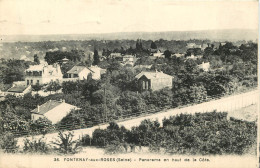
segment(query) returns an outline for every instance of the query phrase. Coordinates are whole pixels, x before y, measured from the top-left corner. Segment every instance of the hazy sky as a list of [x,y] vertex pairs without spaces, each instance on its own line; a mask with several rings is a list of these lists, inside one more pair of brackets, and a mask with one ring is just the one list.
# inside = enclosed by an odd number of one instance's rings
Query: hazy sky
[[172,31],[222,29],[257,29],[258,25],[258,1],[239,1],[219,2],[213,1],[209,2],[189,1],[181,2],[170,0],[93,0],[0,0],[0,34],[4,35],[17,34],[80,34],[118,32],[145,31]]

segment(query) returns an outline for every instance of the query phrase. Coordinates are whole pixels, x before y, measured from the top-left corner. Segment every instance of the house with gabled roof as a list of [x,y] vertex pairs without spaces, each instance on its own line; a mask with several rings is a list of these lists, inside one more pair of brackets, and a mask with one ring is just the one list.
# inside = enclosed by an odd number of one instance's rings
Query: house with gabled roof
[[65,117],[73,110],[78,110],[80,109],[75,106],[71,105],[67,103],[65,103],[65,100],[59,100],[61,101],[54,100],[50,100],[45,103],[41,105],[38,105],[35,109],[31,111],[31,120],[34,121],[38,120],[40,118],[46,118],[52,122],[52,124],[55,124],[62,120]]
[[97,66],[85,67],[87,66],[81,65],[77,65],[72,68],[72,69],[67,72],[68,76],[68,78],[82,80],[87,79],[88,75],[90,74],[92,75],[92,79],[99,80],[101,76],[101,71],[102,69]]
[[87,75],[93,71],[91,70],[85,66],[77,65],[75,66],[67,72],[68,76],[68,78],[76,78],[80,80],[88,79],[86,78],[89,76]]
[[146,72],[144,71],[135,76],[135,77],[137,80],[139,91],[153,90],[153,91],[162,89],[168,87],[168,88],[172,88],[173,79],[174,77],[169,75],[162,72],[157,72],[159,71],[153,72]]

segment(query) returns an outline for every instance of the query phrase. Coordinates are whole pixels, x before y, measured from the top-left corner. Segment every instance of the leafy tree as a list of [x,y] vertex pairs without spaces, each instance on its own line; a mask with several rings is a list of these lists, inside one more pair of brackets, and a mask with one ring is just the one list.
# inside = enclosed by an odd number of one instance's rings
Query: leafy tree
[[44,135],[45,134],[53,130],[54,130],[54,128],[51,121],[46,118],[41,118],[37,119],[34,123],[33,121],[30,125],[30,130],[34,133],[38,134],[39,133]]
[[157,49],[157,44],[156,46],[155,42],[152,41],[151,44],[150,48],[153,49]]
[[40,62],[39,58],[37,54],[35,54],[34,57],[34,61],[36,64],[40,64]]
[[33,90],[37,92],[37,94],[39,90],[40,91],[43,86],[38,84],[38,82],[36,85],[32,85]]
[[60,88],[61,90],[61,87],[59,83],[54,81],[52,81],[47,85],[46,90],[46,91],[50,91],[50,94],[53,90],[55,92],[59,90]]
[[171,56],[171,52],[169,50],[165,50],[164,52],[165,58],[169,59]]
[[97,65],[101,62],[100,61],[99,55],[97,50],[94,50],[94,58],[93,65]]
[[17,143],[17,141],[12,133],[8,132],[5,133],[0,136],[0,146],[2,150],[3,148],[4,152],[9,153],[13,153],[17,152],[18,148]]

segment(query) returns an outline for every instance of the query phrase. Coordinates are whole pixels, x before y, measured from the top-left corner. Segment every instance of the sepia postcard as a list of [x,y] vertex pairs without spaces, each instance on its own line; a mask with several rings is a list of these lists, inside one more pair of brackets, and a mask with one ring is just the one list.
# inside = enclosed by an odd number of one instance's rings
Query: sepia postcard
[[259,168],[259,119],[258,54],[259,19],[258,14],[259,3],[255,0],[229,0],[225,1],[209,0],[200,1],[195,0],[87,0],[0,0],[0,168],[108,168],[135,168],[139,167],[148,168]]

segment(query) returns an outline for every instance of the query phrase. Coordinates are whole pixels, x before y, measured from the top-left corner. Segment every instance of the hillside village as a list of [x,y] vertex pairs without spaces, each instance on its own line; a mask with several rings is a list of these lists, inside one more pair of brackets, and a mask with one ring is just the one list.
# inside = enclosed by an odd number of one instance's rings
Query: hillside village
[[[113,48],[108,46],[113,44],[121,45],[116,42],[97,41],[85,51],[75,48],[69,51],[62,47],[48,50],[43,57],[35,53],[31,58],[26,57],[0,60],[0,103],[2,127],[1,132],[10,132],[17,136],[43,134],[60,130],[72,130],[91,127],[104,123],[124,120],[156,113],[169,109],[192,105],[254,89],[257,85],[257,44],[251,41],[240,43],[235,45],[230,42],[214,42],[206,41],[192,42],[188,41],[181,44],[185,51],[180,52],[164,48],[172,43],[166,40],[149,41],[150,45],[142,45],[148,42],[144,40],[137,39],[134,46]],[[98,44],[102,44],[102,50]],[[211,115],[223,115],[216,113]],[[26,42],[26,46],[31,44]]]
[[[7,82],[2,80],[1,99],[4,103],[6,97],[10,96],[14,96],[21,100],[23,96],[30,94],[34,96],[38,95],[44,97],[58,94],[75,94],[75,87],[77,87],[77,93],[81,92],[86,101],[93,105],[93,93],[102,94],[102,88],[111,87],[106,91],[114,95],[112,96],[119,97],[116,102],[112,102],[118,106],[121,102],[120,100],[125,93],[127,94],[137,94],[136,99],[142,99],[144,102],[140,100],[134,105],[128,105],[139,107],[138,111],[151,108],[147,98],[141,98],[146,90],[151,94],[164,92],[168,89],[167,95],[172,93],[176,96],[180,96],[179,101],[187,103],[212,96],[224,94],[256,85],[256,59],[252,55],[248,57],[246,52],[252,52],[252,48],[257,45],[251,42],[236,46],[229,42],[219,42],[218,48],[212,43],[206,43],[186,42],[186,53],[175,53],[169,50],[160,50],[156,43],[152,41],[149,48],[142,47],[142,39],[136,40],[136,48],[123,49],[119,50],[115,49],[113,51],[108,48],[99,53],[95,46],[93,52],[88,52],[73,50],[69,52],[56,49],[47,52],[44,59],[40,59],[36,53],[34,56],[34,62],[27,61],[31,64],[21,72],[23,80],[15,79]],[[178,105],[178,102],[171,96],[167,100],[161,103],[168,105]],[[24,61],[26,60],[7,60],[1,59],[2,65],[17,61]],[[209,88],[213,83],[210,78],[219,82],[225,82]],[[113,109],[110,117],[116,114],[118,109]],[[118,95],[113,89],[120,89],[122,93]],[[128,110],[132,107],[124,107],[124,105],[120,107],[124,110]],[[102,99],[108,99],[103,95],[99,99],[103,105]],[[93,82],[98,86],[88,86]],[[142,107],[142,103],[146,104],[146,107]],[[192,94],[196,91],[196,95],[188,95]],[[70,113],[66,113],[63,117],[65,117]],[[209,81],[209,85],[204,84]],[[4,87],[9,84],[9,88]],[[131,93],[127,91],[134,91]]]

